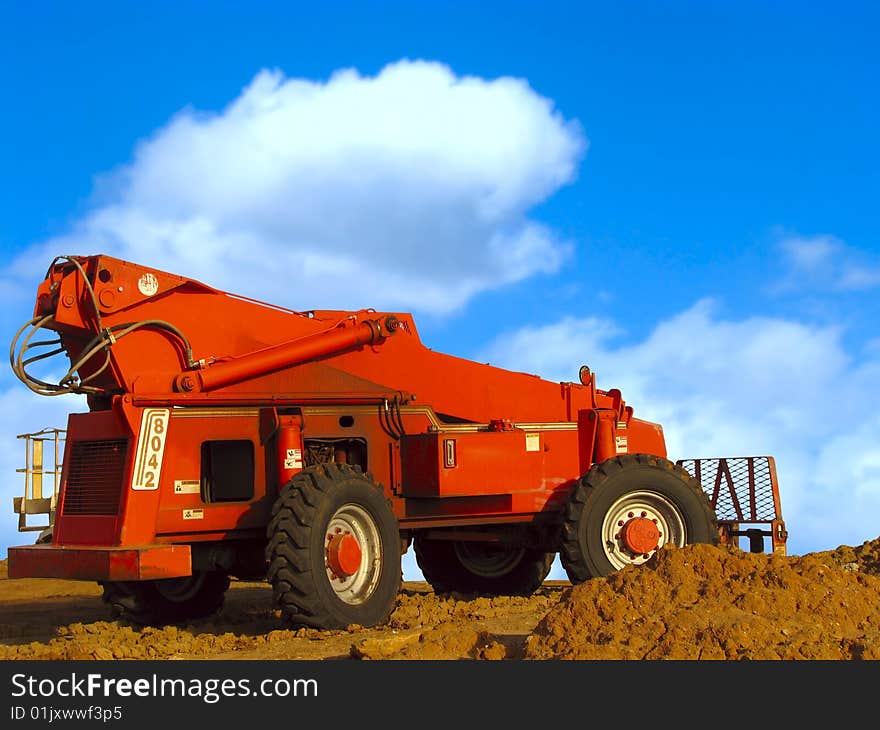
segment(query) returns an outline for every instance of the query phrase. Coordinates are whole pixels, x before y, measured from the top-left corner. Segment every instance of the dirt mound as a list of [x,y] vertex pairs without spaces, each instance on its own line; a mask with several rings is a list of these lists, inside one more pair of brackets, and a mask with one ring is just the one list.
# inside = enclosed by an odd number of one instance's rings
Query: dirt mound
[[857,547],[843,545],[831,551],[812,553],[813,555],[850,571],[856,571],[874,575],[880,575],[880,538],[865,542]]
[[579,660],[634,659],[712,660],[880,659],[880,538],[856,548],[842,546],[836,550],[797,557],[748,553],[732,548],[697,545],[662,550],[643,568],[628,567],[603,579],[590,580],[566,591],[558,605],[550,609],[525,642],[524,659],[575,659]]

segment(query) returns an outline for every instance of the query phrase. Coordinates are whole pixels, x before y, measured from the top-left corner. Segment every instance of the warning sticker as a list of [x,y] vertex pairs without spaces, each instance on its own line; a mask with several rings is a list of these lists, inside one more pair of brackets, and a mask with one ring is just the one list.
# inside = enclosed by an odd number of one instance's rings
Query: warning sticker
[[138,279],[138,290],[145,296],[152,296],[157,293],[159,286],[157,278],[152,273],[146,272]]
[[302,460],[302,450],[295,448],[293,449],[286,449],[286,453],[284,463],[284,469],[301,469],[303,465]]
[[200,494],[201,490],[200,480],[174,480],[174,494]]
[[528,433],[525,435],[526,441],[526,451],[529,452],[540,451],[540,433]]
[[204,509],[184,509],[183,512],[183,520],[199,520],[204,518]]
[[628,441],[626,436],[616,436],[616,453],[627,453],[628,449]]

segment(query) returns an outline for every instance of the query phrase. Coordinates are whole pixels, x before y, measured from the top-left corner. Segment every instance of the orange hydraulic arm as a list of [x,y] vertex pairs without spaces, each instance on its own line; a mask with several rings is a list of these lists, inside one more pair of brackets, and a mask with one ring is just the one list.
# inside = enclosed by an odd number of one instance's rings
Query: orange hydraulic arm
[[378,344],[398,330],[398,321],[392,314],[379,319],[367,319],[349,326],[341,325],[328,332],[311,335],[267,348],[213,365],[206,369],[180,375],[176,380],[177,389],[183,392],[191,392],[196,390],[209,391],[307,361],[340,353],[369,344]]

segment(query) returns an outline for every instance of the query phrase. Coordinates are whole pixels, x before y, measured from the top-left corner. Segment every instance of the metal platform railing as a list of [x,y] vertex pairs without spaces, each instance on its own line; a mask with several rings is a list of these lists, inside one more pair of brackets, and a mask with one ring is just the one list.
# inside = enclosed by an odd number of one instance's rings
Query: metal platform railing
[[748,542],[750,552],[764,552],[765,538],[770,538],[771,551],[785,555],[788,535],[782,516],[775,461],[771,456],[738,457],[683,459],[676,462],[698,480],[709,498],[718,518],[722,542],[739,544],[739,538],[745,538]]
[[[20,532],[41,532],[51,528],[54,523],[63,456],[66,431],[62,429],[49,428],[36,432],[17,435],[25,441],[25,467],[15,470],[24,474],[24,492],[22,497],[15,497],[13,501],[14,511],[19,515],[18,528]],[[45,514],[46,523],[30,524],[28,518]]]

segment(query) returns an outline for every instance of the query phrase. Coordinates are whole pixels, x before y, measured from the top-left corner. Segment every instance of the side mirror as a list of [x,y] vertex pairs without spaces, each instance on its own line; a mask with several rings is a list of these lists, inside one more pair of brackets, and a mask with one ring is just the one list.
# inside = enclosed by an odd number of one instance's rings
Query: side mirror
[[579,379],[582,384],[586,386],[591,386],[593,376],[590,369],[587,365],[582,365],[579,370]]

